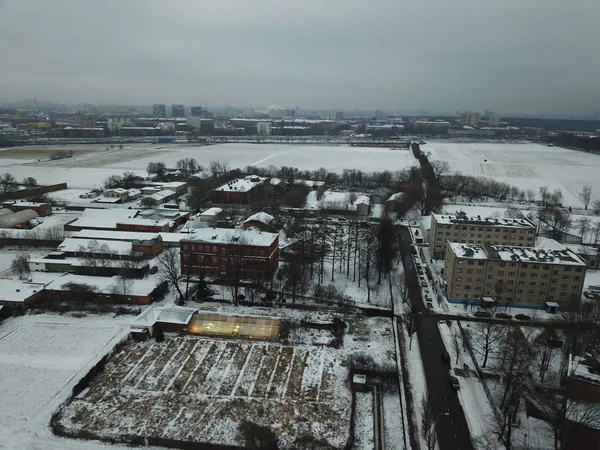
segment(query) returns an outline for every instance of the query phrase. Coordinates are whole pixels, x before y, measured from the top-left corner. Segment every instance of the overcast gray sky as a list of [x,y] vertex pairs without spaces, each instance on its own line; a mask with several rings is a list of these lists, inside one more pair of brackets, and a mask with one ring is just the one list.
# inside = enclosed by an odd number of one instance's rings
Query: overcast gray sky
[[450,111],[490,109],[501,112],[590,114],[600,106],[600,0],[212,0],[143,1],[117,0],[0,0],[0,100],[31,98],[79,103],[111,102],[135,104],[170,103],[254,106],[277,104],[287,107],[350,108]]

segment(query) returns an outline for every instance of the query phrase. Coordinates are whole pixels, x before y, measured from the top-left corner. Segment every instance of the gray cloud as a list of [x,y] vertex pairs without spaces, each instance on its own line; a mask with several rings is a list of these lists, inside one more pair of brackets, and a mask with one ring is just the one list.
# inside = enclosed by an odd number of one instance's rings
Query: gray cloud
[[305,107],[415,109],[445,110],[489,108],[506,112],[589,113],[600,106],[600,60],[597,48],[600,37],[600,3],[596,0],[500,0],[493,2],[470,0],[374,0],[224,0],[205,2],[192,0],[164,1],[0,0],[0,100],[14,100],[33,97],[70,102],[112,102],[146,104],[157,102],[195,104],[198,100],[217,105],[277,105]]

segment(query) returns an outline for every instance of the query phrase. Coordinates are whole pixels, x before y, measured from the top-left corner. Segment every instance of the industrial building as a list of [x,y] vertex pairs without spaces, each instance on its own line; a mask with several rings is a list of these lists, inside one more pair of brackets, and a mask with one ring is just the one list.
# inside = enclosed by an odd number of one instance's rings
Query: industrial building
[[239,178],[232,180],[225,184],[215,189],[210,192],[210,198],[214,203],[221,204],[247,204],[254,198],[256,198],[263,192],[264,184],[267,178],[251,175],[250,175],[243,178]]

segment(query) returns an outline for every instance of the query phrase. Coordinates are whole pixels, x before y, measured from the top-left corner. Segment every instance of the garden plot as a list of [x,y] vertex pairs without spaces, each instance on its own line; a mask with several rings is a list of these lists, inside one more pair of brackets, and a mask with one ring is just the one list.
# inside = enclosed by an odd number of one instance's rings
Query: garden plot
[[[34,432],[48,424],[52,413],[61,402],[68,397],[72,386],[80,377],[124,335],[128,318],[99,315],[90,315],[86,317],[74,317],[66,315],[46,314],[38,314],[6,319],[0,326],[0,396],[3,406],[0,410],[0,447],[13,448],[35,448],[28,445],[29,440],[35,440]],[[62,448],[58,445],[46,448]]]
[[376,360],[395,368],[390,321],[384,318],[361,318],[348,320],[349,326],[344,345],[339,349],[323,345],[319,335],[297,332],[295,345],[285,345],[277,343],[169,335],[164,342],[147,341],[129,343],[112,356],[102,373],[93,380],[85,393],[64,406],[59,423],[65,433],[73,436],[85,434],[101,439],[126,442],[130,436],[147,436],[177,440],[239,446],[238,425],[248,420],[271,428],[284,447],[307,435],[341,449],[349,438],[351,395],[347,384],[349,356],[357,352],[372,354]]

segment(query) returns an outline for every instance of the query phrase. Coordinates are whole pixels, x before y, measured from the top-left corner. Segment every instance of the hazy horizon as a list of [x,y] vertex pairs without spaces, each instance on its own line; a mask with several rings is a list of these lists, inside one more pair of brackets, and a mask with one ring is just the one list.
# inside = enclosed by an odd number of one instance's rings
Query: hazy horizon
[[575,5],[554,0],[504,0],[493,3],[465,0],[457,4],[441,0],[394,2],[390,0],[375,2],[330,0],[326,1],[225,0],[207,5],[188,0],[176,2],[106,0],[99,5],[75,0],[0,0],[0,59],[4,68],[0,82],[0,102],[35,98],[62,103],[149,105],[156,103],[195,105],[200,101],[205,105],[280,105],[286,108],[452,112],[458,110],[483,111],[487,109],[506,114],[590,115],[600,107],[600,58],[595,57],[600,39],[600,2],[577,0]]

